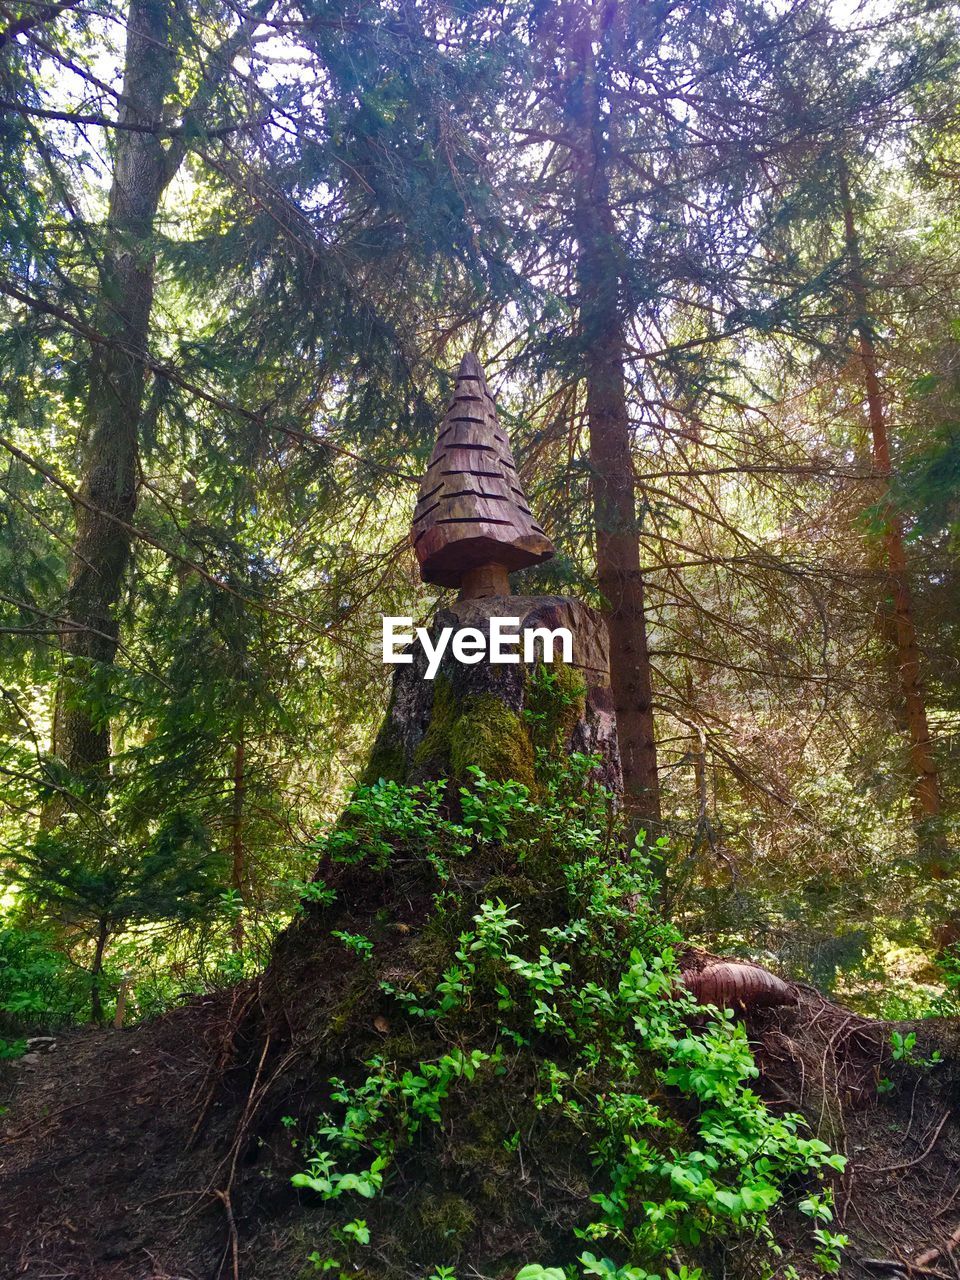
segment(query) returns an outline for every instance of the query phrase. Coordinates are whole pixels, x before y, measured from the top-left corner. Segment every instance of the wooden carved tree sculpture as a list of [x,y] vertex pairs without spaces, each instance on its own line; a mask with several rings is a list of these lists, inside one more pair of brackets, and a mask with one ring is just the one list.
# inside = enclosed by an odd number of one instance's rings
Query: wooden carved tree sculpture
[[477,356],[469,352],[461,362],[451,404],[441,425],[432,457],[422,483],[413,521],[413,542],[424,582],[461,587],[461,600],[510,594],[508,572],[541,562],[556,554],[553,545],[533,516],[522,488],[507,435],[499,423],[494,402]]
[[546,744],[557,751],[580,751],[599,755],[603,780],[616,791],[622,783],[609,671],[607,631],[601,616],[578,600],[554,595],[511,596],[507,572],[545,561],[556,552],[532,513],[521,485],[506,433],[500,423],[478,358],[470,352],[461,361],[451,405],[443,419],[415,509],[411,537],[424,582],[460,588],[459,600],[437,613],[435,629],[470,627],[487,634],[491,617],[516,619],[520,629],[569,630],[573,641],[572,663],[553,665],[554,678],[569,689],[568,708],[556,742],[536,742],[528,715],[533,667],[523,664],[458,663],[448,648],[435,680],[425,680],[425,655],[415,646],[412,664],[397,667],[390,706],[365,775],[370,781],[382,776],[415,783],[441,774],[465,781],[471,765],[479,766],[490,776],[533,784],[535,751]]

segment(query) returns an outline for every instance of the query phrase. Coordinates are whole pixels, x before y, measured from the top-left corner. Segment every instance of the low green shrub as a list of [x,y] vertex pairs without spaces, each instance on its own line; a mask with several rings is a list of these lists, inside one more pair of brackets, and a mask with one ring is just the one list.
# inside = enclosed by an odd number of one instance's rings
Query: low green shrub
[[88,982],[85,974],[71,964],[50,934],[39,929],[17,927],[13,924],[0,922],[0,1034],[14,1041],[20,1039],[22,1032],[51,1028],[83,1019],[89,1006]]
[[[522,1277],[598,1275],[614,1280],[652,1280],[651,1265],[673,1280],[696,1280],[698,1250],[725,1240],[751,1240],[764,1257],[752,1274],[771,1274],[779,1253],[771,1227],[772,1215],[794,1191],[815,1189],[797,1208],[813,1217],[811,1250],[822,1271],[832,1271],[844,1238],[829,1232],[830,1200],[815,1188],[845,1162],[809,1133],[800,1115],[772,1113],[752,1087],[758,1073],[745,1032],[731,1012],[698,1006],[679,980],[675,949],[681,939],[655,908],[652,863],[663,855],[663,844],[623,846],[611,796],[590,782],[596,760],[576,755],[561,765],[541,760],[542,783],[536,796],[517,782],[495,782],[477,768],[459,794],[460,822],[443,817],[440,783],[424,789],[383,782],[357,791],[350,822],[329,837],[327,852],[349,862],[372,856],[384,868],[397,842],[416,845],[446,873],[450,857],[481,860],[493,850],[520,875],[495,877],[468,915],[442,875],[429,930],[449,937],[449,959],[430,982],[383,980],[379,986],[406,1025],[410,1043],[443,1044],[445,1050],[413,1061],[395,1061],[385,1053],[367,1058],[360,1081],[331,1080],[330,1106],[306,1140],[307,1166],[292,1182],[330,1201],[350,1193],[371,1200],[384,1192],[399,1156],[426,1127],[443,1125],[454,1093],[516,1080],[523,1105],[558,1118],[576,1148],[591,1152],[590,1220],[571,1227],[579,1246],[552,1268],[529,1263]],[[504,1118],[503,1148],[511,1152],[523,1143],[515,1123]],[[495,883],[535,887],[514,900],[489,891]]]

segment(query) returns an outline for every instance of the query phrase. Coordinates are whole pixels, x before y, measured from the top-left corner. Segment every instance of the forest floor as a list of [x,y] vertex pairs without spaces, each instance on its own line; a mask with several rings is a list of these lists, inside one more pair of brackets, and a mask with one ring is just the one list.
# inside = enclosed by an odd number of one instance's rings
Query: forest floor
[[[256,983],[191,1002],[155,1021],[130,1029],[68,1032],[34,1062],[6,1066],[3,1092],[8,1106],[0,1142],[0,1275],[35,1280],[262,1280],[311,1274],[306,1258],[324,1210],[303,1204],[289,1186],[288,1172],[276,1178],[270,1138],[250,1139],[264,1118],[255,1114],[270,1085],[264,1054],[253,1072],[232,1067],[234,1030],[244,1009],[257,999]],[[897,1027],[916,1032],[915,1063],[938,1050],[944,1061],[932,1066],[890,1062],[891,1025],[869,1020],[826,1000],[812,989],[796,985],[792,1004],[752,1013],[747,1026],[761,1072],[759,1089],[770,1107],[802,1112],[816,1131],[849,1158],[846,1173],[836,1181],[837,1227],[851,1237],[840,1274],[853,1280],[903,1280],[960,1276],[960,1026],[956,1020],[933,1019]],[[490,1237],[497,1224],[478,1221],[472,1246],[465,1241],[460,1274],[478,1276],[470,1258],[496,1256]],[[784,1213],[777,1222],[779,1240],[790,1258],[801,1223]],[[254,1195],[235,1196],[234,1188],[260,1175],[263,1188]],[[888,1078],[893,1085],[878,1093],[877,1083]]]

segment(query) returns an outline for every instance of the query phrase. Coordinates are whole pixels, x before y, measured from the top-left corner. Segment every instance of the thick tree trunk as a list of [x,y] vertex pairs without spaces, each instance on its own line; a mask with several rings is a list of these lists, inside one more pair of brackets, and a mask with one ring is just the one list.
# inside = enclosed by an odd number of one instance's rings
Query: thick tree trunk
[[611,647],[611,668],[626,801],[637,822],[660,825],[661,811],[653,706],[652,676],[647,642],[643,579],[640,561],[622,369],[618,361],[607,361],[604,340],[596,360],[589,360],[587,398],[597,546],[598,585],[605,604]]
[[945,843],[940,825],[942,810],[939,776],[927,717],[902,524],[890,497],[891,455],[881,383],[853,203],[845,165],[840,170],[840,189],[852,296],[856,311],[855,319],[871,435],[873,464],[881,480],[880,504],[884,565],[887,581],[887,597],[884,603],[884,633],[893,655],[898,680],[913,783],[913,805],[920,846],[928,875],[939,879],[947,874]]
[[473,627],[487,635],[491,617],[518,618],[520,629],[569,629],[572,637],[572,663],[549,667],[565,708],[561,715],[542,718],[531,701],[531,666],[522,662],[503,664],[458,662],[448,647],[434,680],[425,680],[426,657],[419,646],[414,647],[412,664],[397,666],[390,704],[363,779],[372,785],[381,777],[414,784],[448,775],[458,784],[469,780],[468,769],[476,764],[491,778],[532,784],[538,747],[562,756],[574,752],[599,756],[598,780],[618,795],[623,791],[609,664],[607,629],[600,615],[578,600],[556,596],[527,597],[507,595],[458,601],[436,615],[434,636],[444,627]]
[[631,441],[624,372],[625,344],[615,226],[610,206],[602,120],[598,99],[592,10],[571,7],[567,15],[572,72],[568,97],[575,126],[575,224],[578,247],[577,269],[596,540],[598,583],[604,600],[610,640],[611,679],[615,701],[625,798],[634,825],[657,829],[661,820],[650,657],[648,648]]
[[[168,160],[158,135],[118,129],[107,222],[108,241],[103,261],[97,327],[112,339],[111,344],[98,344],[92,353],[86,415],[88,432],[69,574],[67,613],[72,625],[64,632],[62,645],[66,661],[57,710],[55,750],[71,770],[103,783],[109,771],[109,720],[90,704],[89,669],[113,663],[118,643],[117,607],[130,552],[129,524],[136,509],[139,428],[144,388],[144,361],[154,284],[153,226],[169,174]],[[173,60],[169,50],[170,0],[130,0],[120,123],[160,124],[165,101],[173,84]]]

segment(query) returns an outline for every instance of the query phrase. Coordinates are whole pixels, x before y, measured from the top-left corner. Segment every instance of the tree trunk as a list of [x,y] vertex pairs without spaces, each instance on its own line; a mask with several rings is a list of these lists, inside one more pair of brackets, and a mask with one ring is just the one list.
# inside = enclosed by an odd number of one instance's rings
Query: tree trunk
[[947,875],[946,848],[940,823],[942,807],[939,777],[929,727],[920,670],[920,655],[914,618],[902,523],[892,503],[890,493],[891,460],[884,402],[878,371],[878,362],[852,198],[845,164],[841,163],[839,179],[850,280],[871,437],[873,462],[882,486],[879,505],[882,521],[882,541],[888,592],[884,604],[884,633],[895,661],[913,781],[913,809],[925,871],[934,879]]
[[[144,388],[144,361],[154,284],[153,225],[169,175],[168,160],[158,135],[118,129],[107,221],[108,241],[103,259],[97,327],[113,341],[97,345],[92,353],[86,412],[87,438],[71,559],[66,613],[72,625],[64,631],[62,645],[66,663],[58,697],[55,751],[71,770],[103,785],[109,772],[109,719],[90,702],[90,668],[111,665],[118,647],[117,609],[130,552],[129,524],[136,509],[139,428]],[[173,81],[173,58],[169,51],[170,0],[130,0],[120,123],[158,124]]]
[[609,629],[611,671],[626,802],[634,827],[660,828],[661,816],[650,660],[647,639],[632,452],[624,372],[625,344],[615,226],[610,206],[602,119],[598,98],[592,10],[572,6],[567,12],[571,72],[569,99],[574,126],[575,216],[580,323],[586,390],[598,578]]
[[[445,805],[456,815],[461,786],[472,784],[470,769],[476,765],[493,782],[519,782],[538,794],[537,755],[559,762],[575,753],[598,757],[593,779],[620,795],[622,783],[609,668],[607,630],[601,615],[578,600],[562,596],[508,596],[460,600],[438,611],[431,630],[435,641],[444,627],[472,627],[487,635],[492,617],[518,618],[520,630],[567,628],[572,636],[572,662],[546,666],[547,680],[539,680],[536,663],[462,663],[447,649],[433,680],[425,679],[427,660],[421,645],[413,646],[411,663],[396,666],[389,705],[361,780],[362,785],[375,786],[380,779],[415,787],[446,778]],[[425,894],[420,880],[425,864],[415,855],[405,862],[404,878],[386,877],[369,860],[322,863],[319,877],[338,894],[330,908],[309,906],[278,939],[262,984],[256,1017],[266,1015],[273,1037],[304,1045],[329,1025],[331,996],[342,999],[338,970],[344,952],[330,947],[331,928],[366,933],[379,912],[404,922],[397,943],[419,931],[434,899],[435,885]],[[489,891],[509,898],[525,884],[542,876],[510,852],[497,869]],[[471,867],[457,863],[458,892],[473,894],[490,874],[490,865]]]
[[91,969],[91,1020],[98,1023],[103,1023],[103,1009],[100,982],[103,970],[103,962],[108,936],[108,927],[106,922],[101,921],[98,927],[97,939],[95,953]]
[[237,913],[232,929],[232,942],[234,951],[241,952],[244,942],[244,927],[243,908],[245,904],[246,878],[246,865],[243,832],[243,815],[246,784],[245,761],[245,738],[242,727],[234,747],[233,768],[233,790],[230,826],[231,830],[231,852],[232,858],[231,887],[238,896],[241,905]]

